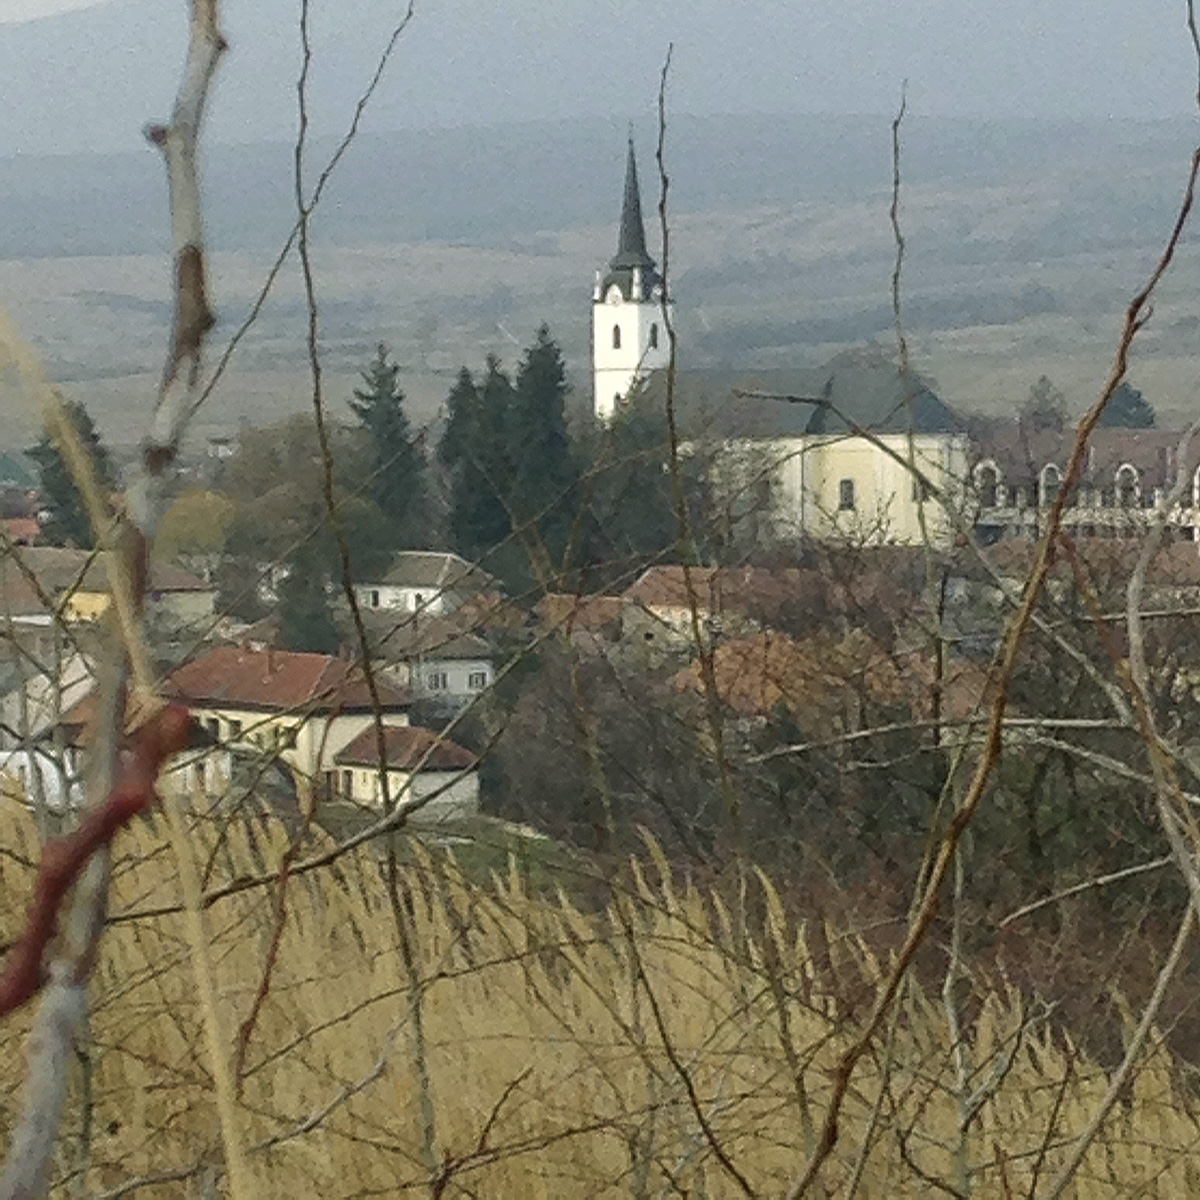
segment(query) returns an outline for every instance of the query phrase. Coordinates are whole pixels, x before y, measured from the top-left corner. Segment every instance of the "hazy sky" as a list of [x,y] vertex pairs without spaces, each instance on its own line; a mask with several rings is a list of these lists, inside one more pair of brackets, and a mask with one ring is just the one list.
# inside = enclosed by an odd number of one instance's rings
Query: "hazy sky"
[[[1184,0],[675,0],[418,0],[418,13],[370,120],[375,129],[594,115],[647,115],[653,108],[657,74],[668,40],[677,43],[671,100],[678,111],[890,112],[903,78],[908,77],[914,112],[1017,117],[1154,117],[1188,113],[1194,103],[1195,73],[1186,36]],[[183,42],[186,0],[102,0],[85,9],[30,19],[86,0],[0,0],[0,153],[138,147],[143,122],[167,112]],[[241,141],[288,136],[292,127],[297,0],[225,0],[225,22],[232,44],[213,109],[212,138]],[[312,0],[318,52],[315,99],[319,127],[339,128],[401,0]]]

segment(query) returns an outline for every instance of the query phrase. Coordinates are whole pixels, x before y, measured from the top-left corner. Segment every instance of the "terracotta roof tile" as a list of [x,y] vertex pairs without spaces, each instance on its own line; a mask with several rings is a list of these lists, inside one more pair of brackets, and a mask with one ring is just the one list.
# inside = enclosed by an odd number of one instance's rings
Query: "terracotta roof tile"
[[[1134,570],[1143,546],[1142,539],[1079,538],[1073,544],[1076,553],[1096,584],[1125,582]],[[1150,562],[1146,577],[1149,583],[1163,586],[1194,587],[1200,585],[1200,547],[1189,541],[1176,541],[1160,547]],[[1028,575],[1034,560],[1037,545],[1027,537],[1001,540],[985,552],[997,571],[1008,579],[1022,579]],[[1056,555],[1052,570],[1054,577],[1074,578],[1070,562],[1062,553]]]
[[624,597],[603,595],[586,596],[567,593],[548,593],[537,604],[537,612],[542,621],[551,626],[563,626],[571,630],[589,630],[599,628],[620,618],[625,601]]
[[[853,710],[863,698],[880,705],[903,705],[915,719],[928,718],[935,667],[931,657],[922,651],[891,652],[867,634],[856,629],[840,639],[819,635],[799,640],[774,632],[759,633],[725,643],[714,652],[713,669],[719,695],[725,706],[745,716],[767,716],[780,703],[809,720],[816,718],[816,728],[835,726],[848,703]],[[987,671],[968,660],[956,660],[947,665],[942,687],[941,710],[946,719],[960,719],[968,715],[988,690]],[[698,663],[678,674],[675,683],[677,690],[700,692],[704,689]]]
[[[471,768],[478,761],[473,753],[451,740],[439,737],[434,731],[418,726],[385,726],[384,731],[388,768],[399,770],[411,770],[421,764],[421,770],[462,770]],[[338,765],[378,766],[377,730],[371,726],[356,737],[336,754],[335,761]]]
[[[294,710],[332,711],[369,709],[372,701],[361,670],[353,663],[329,655],[265,649],[253,650],[233,646],[219,647],[176,669],[168,678],[166,691],[190,706],[210,704],[283,711]],[[380,681],[377,686],[381,702],[389,709],[407,707],[408,697]]]
[[[735,613],[765,615],[806,596],[820,583],[820,571],[792,567],[776,569],[746,566],[729,568],[690,567],[691,582],[700,611],[707,613]],[[689,601],[683,566],[660,565],[648,568],[623,594],[626,600],[648,608],[689,608]]]

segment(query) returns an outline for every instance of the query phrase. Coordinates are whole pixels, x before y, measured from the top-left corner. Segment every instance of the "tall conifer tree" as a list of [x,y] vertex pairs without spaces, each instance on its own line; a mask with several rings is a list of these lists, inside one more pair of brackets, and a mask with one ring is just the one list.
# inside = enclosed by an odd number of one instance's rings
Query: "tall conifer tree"
[[355,389],[350,406],[369,435],[375,460],[375,472],[372,483],[372,497],[389,522],[391,541],[396,548],[414,547],[426,544],[428,539],[421,520],[425,486],[425,460],[413,435],[404,407],[405,396],[398,383],[400,367],[390,357],[386,346],[381,343],[370,366],[361,375],[365,386]]
[[536,521],[541,544],[558,564],[567,541],[578,473],[566,424],[565,404],[568,388],[562,353],[543,323],[532,346],[527,349],[518,370],[506,436],[512,481],[510,503],[513,512],[521,523]]
[[450,534],[455,551],[473,560],[504,541],[511,529],[505,498],[511,476],[504,442],[513,389],[496,356],[489,357],[483,386],[477,386],[468,369],[463,366],[447,401],[447,421],[438,449],[439,459],[450,473],[451,487]]
[[[41,533],[48,544],[90,548],[93,544],[93,533],[82,498],[69,468],[56,443],[47,430],[28,454],[38,467],[42,503],[49,516]],[[68,418],[74,426],[84,450],[91,460],[97,482],[102,490],[112,489],[116,483],[115,472],[109,455],[85,406],[78,401],[68,400],[64,406]]]
[[280,640],[286,649],[309,652],[332,653],[339,647],[339,635],[331,614],[328,590],[328,574],[319,552],[312,543],[305,543],[294,551],[288,562],[288,571],[279,588]]

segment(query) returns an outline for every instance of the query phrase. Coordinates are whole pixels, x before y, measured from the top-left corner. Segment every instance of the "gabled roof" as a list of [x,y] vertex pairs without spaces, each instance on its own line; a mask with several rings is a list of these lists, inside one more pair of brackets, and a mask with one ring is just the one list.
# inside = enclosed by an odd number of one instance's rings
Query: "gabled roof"
[[[165,691],[189,707],[224,706],[275,711],[359,712],[370,709],[373,703],[360,666],[330,655],[265,649],[256,651],[239,647],[218,647],[176,669],[167,679]],[[377,691],[384,708],[391,711],[408,708],[408,697],[381,681],[377,681]]]
[[[1074,540],[1074,552],[1087,572],[1093,586],[1104,593],[1114,586],[1124,587],[1135,568],[1143,548],[1142,539],[1089,538]],[[1162,544],[1150,561],[1146,575],[1147,583],[1153,586],[1191,588],[1200,587],[1200,560],[1195,543],[1187,540]],[[1038,544],[1027,538],[1002,539],[984,552],[995,569],[1006,579],[1015,582],[1027,579],[1035,558]],[[1066,555],[1056,555],[1051,567],[1052,577],[1073,583],[1075,573]],[[986,579],[987,575],[976,569],[973,576]]]
[[842,433],[856,426],[878,433],[951,433],[963,430],[962,422],[917,374],[903,375],[897,367],[889,364],[834,366],[821,392],[822,404],[813,411],[807,427],[809,434]]
[[[478,757],[460,745],[425,728],[417,726],[385,726],[383,731],[388,768],[395,770],[408,771],[420,766],[422,770],[435,771],[462,770],[474,767]],[[378,768],[379,762],[377,730],[370,726],[353,739],[335,755],[335,763],[344,766],[365,766]]]
[[446,660],[476,660],[493,658],[495,651],[487,640],[463,627],[457,620],[442,617],[400,613],[393,611],[366,609],[360,613],[372,647],[372,654],[391,662],[419,657]]
[[[674,398],[680,437],[693,441],[759,440],[845,432],[855,426],[874,433],[965,433],[963,421],[915,374],[903,377],[894,363],[845,361],[841,356],[825,366],[813,368],[678,370]],[[643,390],[645,404],[662,412],[666,395],[666,371],[658,370],[650,373]],[[766,393],[761,396],[737,393]]]
[[47,614],[51,611],[44,603],[35,586],[11,559],[6,556],[0,558],[0,619],[36,616]]
[[435,591],[478,592],[497,589],[497,581],[484,570],[469,563],[458,555],[450,552],[426,551],[400,551],[379,583],[390,586],[428,589]]
[[536,607],[536,613],[543,622],[553,627],[562,626],[569,630],[591,630],[601,628],[620,618],[627,600],[620,596],[598,595],[578,595],[571,593],[548,593],[540,599]]
[[[791,603],[803,602],[821,582],[819,571],[794,567],[775,569],[746,566],[726,568],[693,567],[689,570],[698,608],[703,613],[736,613],[765,616],[777,612]],[[684,568],[677,565],[657,565],[648,568],[623,594],[626,601],[648,608],[689,608],[689,600]]]
[[[882,705],[904,705],[916,720],[929,717],[938,667],[924,649],[904,650],[890,649],[859,628],[844,636],[815,635],[800,640],[769,630],[726,642],[714,650],[712,668],[718,694],[725,705],[743,716],[766,717],[781,703],[821,728],[842,722],[847,705],[856,710],[863,700]],[[942,716],[956,720],[969,715],[988,692],[989,680],[986,669],[965,659],[950,659],[939,684]],[[674,682],[677,690],[703,693],[704,685],[699,663],[680,671]]]
[[[17,550],[25,567],[34,575],[47,593],[55,597],[65,591],[104,593],[109,591],[108,562],[109,552],[50,546],[22,546]],[[211,590],[210,586],[197,576],[174,564],[151,561],[148,588],[152,592],[198,592]],[[20,570],[13,563],[12,571]],[[0,560],[10,557],[3,553]]]

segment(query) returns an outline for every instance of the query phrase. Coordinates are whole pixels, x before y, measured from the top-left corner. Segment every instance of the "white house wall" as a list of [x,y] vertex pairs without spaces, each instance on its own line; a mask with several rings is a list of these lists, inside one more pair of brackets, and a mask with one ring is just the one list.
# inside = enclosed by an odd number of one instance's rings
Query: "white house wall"
[[[414,693],[423,697],[435,698],[439,697],[456,698],[471,697],[486,689],[493,681],[494,669],[490,660],[455,659],[451,660],[424,657],[413,659],[410,667]],[[432,687],[432,680],[439,675],[445,678],[445,687]],[[485,676],[482,686],[473,686],[471,682],[472,676]]]
[[[333,769],[335,755],[364,730],[374,726],[374,716],[369,713],[340,714],[330,717],[321,715],[304,719],[302,714],[276,713],[232,708],[191,707],[192,714],[203,724],[216,719],[219,725],[215,735],[220,741],[259,747],[265,753],[277,753],[280,760],[302,777],[317,779],[326,771]],[[291,747],[275,746],[276,733],[285,729],[295,730],[295,745]],[[407,726],[408,719],[405,713],[387,713],[382,722],[387,726]],[[231,737],[231,722],[240,722],[241,732],[237,738]]]
[[[66,651],[59,659],[53,676],[38,672],[30,664],[27,678],[0,697],[0,719],[6,732],[0,736],[0,744],[13,739],[13,734],[35,737],[45,732],[57,723],[61,715],[91,691],[96,681],[90,665],[80,654]],[[55,659],[42,659],[51,662]]]
[[380,611],[392,611],[411,614],[419,611],[430,616],[444,615],[458,606],[456,593],[440,589],[434,586],[419,588],[382,584],[360,585],[356,590],[358,603],[365,608]]
[[[414,817],[424,822],[467,818],[479,812],[479,784],[477,771],[423,771],[416,774],[395,770],[388,770],[389,803],[395,804],[398,800],[404,807],[417,804],[426,797],[435,797],[421,805]],[[377,769],[358,766],[352,768],[341,768],[339,772],[339,788],[344,796],[346,776],[350,776],[350,798],[357,803],[380,807],[382,802]]]

